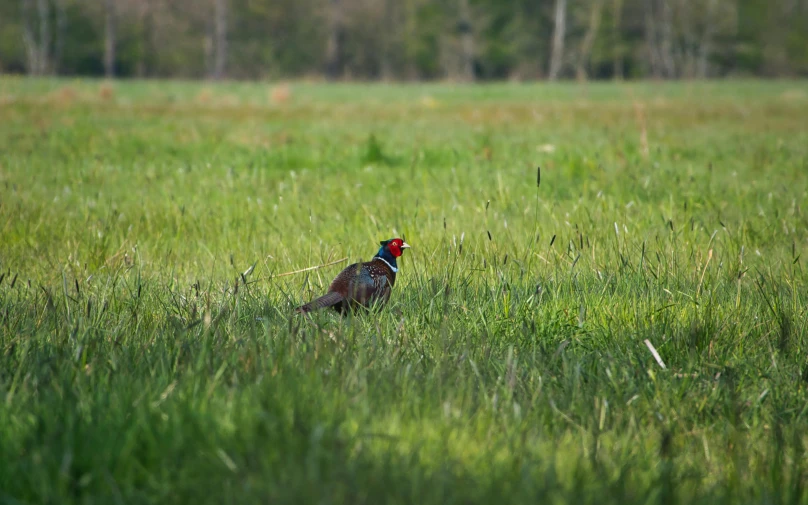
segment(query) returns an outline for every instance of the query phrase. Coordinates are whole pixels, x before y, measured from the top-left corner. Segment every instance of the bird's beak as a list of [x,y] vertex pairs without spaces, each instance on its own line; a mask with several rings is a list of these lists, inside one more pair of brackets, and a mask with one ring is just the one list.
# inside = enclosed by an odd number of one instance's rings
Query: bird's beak
[[402,249],[411,248],[411,246],[405,242],[403,242],[400,248]]

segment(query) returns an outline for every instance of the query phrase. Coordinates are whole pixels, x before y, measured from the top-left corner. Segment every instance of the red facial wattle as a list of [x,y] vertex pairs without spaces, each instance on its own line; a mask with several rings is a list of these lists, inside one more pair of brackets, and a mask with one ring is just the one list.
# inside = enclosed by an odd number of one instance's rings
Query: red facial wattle
[[394,258],[401,257],[403,253],[403,249],[411,247],[400,239],[397,238],[390,241],[387,245],[388,249]]

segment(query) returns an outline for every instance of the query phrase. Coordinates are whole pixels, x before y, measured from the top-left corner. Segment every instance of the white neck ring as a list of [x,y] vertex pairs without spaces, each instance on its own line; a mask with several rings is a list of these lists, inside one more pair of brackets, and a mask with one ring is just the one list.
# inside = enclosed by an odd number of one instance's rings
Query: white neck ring
[[380,260],[385,263],[388,267],[390,267],[393,272],[396,273],[397,273],[398,268],[394,267],[384,259],[380,256],[377,256],[376,259]]

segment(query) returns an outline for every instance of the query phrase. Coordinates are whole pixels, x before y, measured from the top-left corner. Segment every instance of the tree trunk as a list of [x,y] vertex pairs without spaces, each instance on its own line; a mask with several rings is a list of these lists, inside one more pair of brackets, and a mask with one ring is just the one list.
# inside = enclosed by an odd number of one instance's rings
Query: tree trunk
[[566,0],[556,0],[555,6],[554,25],[551,53],[551,57],[548,75],[549,80],[553,81],[557,79],[561,70],[563,59],[566,22]]
[[105,0],[105,45],[104,60],[105,74],[107,78],[111,78],[115,76],[116,42],[115,9],[115,0]]
[[474,72],[474,41],[469,4],[469,0],[460,0],[459,8],[460,12],[460,20],[458,30],[460,33],[460,76],[462,80],[469,82],[474,81],[475,77]]
[[665,77],[670,78],[676,77],[677,71],[674,58],[673,37],[674,31],[670,0],[660,0],[661,6],[661,17],[659,30],[661,35],[660,37],[659,52],[660,59]]
[[39,66],[38,71],[38,75],[45,75],[48,71],[48,55],[50,47],[50,28],[49,23],[50,17],[48,0],[37,0],[37,9],[39,21],[39,55],[38,60]]
[[65,0],[55,0],[56,10],[56,29],[54,49],[53,60],[53,69],[56,74],[58,74],[61,66],[61,62],[64,52],[64,43],[67,26],[67,21],[65,9]]
[[394,11],[395,0],[384,0],[384,6],[383,19],[381,25],[383,31],[381,34],[382,46],[380,58],[380,73],[382,81],[390,81],[393,77],[393,71],[391,59],[393,33],[395,28]]
[[621,34],[621,22],[622,16],[623,0],[614,0],[613,7],[612,40],[613,72],[613,77],[620,81],[623,77],[622,41]]
[[140,41],[141,50],[139,51],[135,67],[135,75],[139,78],[145,77],[147,73],[147,65],[146,61],[147,55],[151,54],[152,46],[151,47],[152,19],[152,8],[149,0],[142,0],[138,13],[139,17],[140,33],[141,40]]
[[706,23],[701,42],[699,45],[696,74],[698,78],[703,79],[707,77],[709,73],[708,63],[712,49],[712,39],[715,28],[716,18],[715,14],[717,7],[717,0],[708,0]]
[[209,79],[213,79],[214,75],[215,59],[215,16],[211,15],[206,21],[205,35],[203,41],[204,60],[206,77]]
[[576,79],[584,82],[587,78],[587,72],[586,68],[589,62],[590,57],[595,38],[599,29],[603,4],[603,0],[594,0],[591,6],[589,24],[586,33],[582,41],[579,54],[576,71]]
[[27,64],[27,68],[29,75],[37,75],[39,64],[39,51],[37,41],[34,35],[31,23],[31,0],[22,0],[21,10],[22,18],[23,40],[25,47]]
[[325,63],[325,69],[326,77],[330,79],[335,79],[341,76],[342,72],[342,44],[344,36],[343,32],[341,0],[329,0],[329,10],[328,17],[329,27],[327,41]]
[[648,62],[652,77],[657,79],[662,77],[662,66],[660,62],[656,24],[656,16],[654,10],[654,6],[655,0],[646,0],[645,5],[645,30],[646,44],[648,56]]
[[218,80],[224,77],[227,58],[227,0],[215,0],[215,7],[214,34],[215,56],[213,73],[213,77]]
[[696,51],[700,41],[696,40],[693,29],[698,13],[694,13],[694,9],[688,0],[678,0],[677,5],[677,11],[679,15],[679,23],[673,25],[674,33],[679,36],[673,39],[680,39],[680,43],[674,43],[672,53],[673,53],[677,77],[694,78],[696,71]]

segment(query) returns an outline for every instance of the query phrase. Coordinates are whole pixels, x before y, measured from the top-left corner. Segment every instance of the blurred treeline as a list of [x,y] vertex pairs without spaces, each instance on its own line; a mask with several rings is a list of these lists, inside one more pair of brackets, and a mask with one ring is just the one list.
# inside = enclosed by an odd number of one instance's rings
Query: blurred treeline
[[331,78],[338,79],[451,79],[455,80],[522,79],[699,78],[729,76],[808,76],[808,0],[0,0],[0,72],[40,75],[101,75],[127,77],[232,78],[237,79]]

